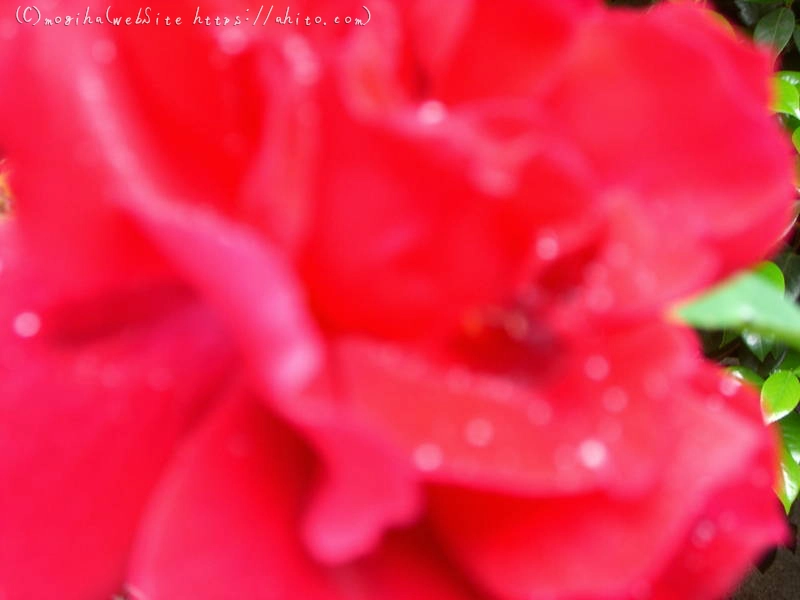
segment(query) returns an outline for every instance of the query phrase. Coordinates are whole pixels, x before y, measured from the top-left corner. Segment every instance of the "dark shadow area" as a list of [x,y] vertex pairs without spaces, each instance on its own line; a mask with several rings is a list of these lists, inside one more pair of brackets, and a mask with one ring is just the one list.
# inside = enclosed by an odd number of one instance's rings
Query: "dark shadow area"
[[736,593],[730,600],[800,600],[800,554],[798,554],[798,529],[800,525],[800,503],[795,503],[789,519],[794,531],[794,543],[792,548],[778,548],[772,551],[765,556],[758,568],[754,569]]

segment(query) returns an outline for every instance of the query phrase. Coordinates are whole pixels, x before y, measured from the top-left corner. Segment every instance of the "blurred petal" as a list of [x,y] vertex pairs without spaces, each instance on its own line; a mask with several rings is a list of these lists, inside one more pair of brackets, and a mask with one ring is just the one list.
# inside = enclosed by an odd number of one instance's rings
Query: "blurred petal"
[[[548,494],[605,489],[616,495],[630,495],[651,487],[662,475],[684,417],[670,399],[685,392],[686,386],[680,382],[693,367],[697,348],[683,333],[665,326],[655,326],[606,339],[603,344],[581,348],[558,348],[559,357],[547,363],[549,382],[538,385],[535,379],[510,378],[507,374],[481,372],[451,364],[441,365],[401,348],[351,339],[336,343],[335,353],[345,396],[351,407],[403,449],[426,479],[511,493]],[[530,363],[531,378],[543,365]],[[409,410],[409,398],[414,398],[414,410]],[[661,342],[653,348],[653,338]]]
[[36,281],[29,263],[18,265],[4,253],[4,270],[0,279],[0,436],[0,564],[0,593],[9,598],[36,598],[55,597],[71,600],[108,597],[119,589],[131,542],[145,501],[181,434],[219,388],[231,363],[231,352],[212,316],[178,289],[157,286],[81,304],[53,305],[36,293],[22,294],[24,279]]
[[[770,57],[721,27],[705,10],[689,5],[663,4],[648,12],[612,11],[585,25],[569,52],[562,72],[544,101],[555,125],[584,152],[596,174],[597,182],[616,204],[632,203],[624,219],[637,219],[621,226],[629,232],[621,241],[640,262],[630,265],[603,258],[603,267],[610,271],[606,289],[615,294],[616,311],[658,306],[761,258],[771,249],[787,225],[793,195],[791,146],[768,108],[768,86],[771,70]],[[699,258],[685,261],[681,246]],[[636,239],[629,234],[638,228],[644,232]],[[663,258],[677,252],[673,261]]]
[[[787,525],[782,507],[773,493],[764,493],[764,488],[772,483],[778,471],[775,443],[764,446],[710,495],[682,543],[683,551],[677,554],[643,590],[650,591],[652,600],[664,600],[696,594],[701,597],[717,598],[731,592],[747,568],[753,564],[766,549],[788,541]],[[718,410],[722,407],[753,423],[762,423],[759,405],[749,388],[740,381],[720,372],[717,368],[706,365],[697,380],[698,388],[712,398],[712,407]],[[724,394],[720,397],[717,393],[720,389]]]
[[258,236],[249,228],[224,219],[207,210],[153,199],[121,204],[140,223],[142,228],[188,284],[194,286],[221,314],[239,342],[256,381],[264,384],[273,399],[290,398],[310,383],[320,366],[320,349],[317,331],[305,309],[303,295],[283,254],[266,239]]
[[389,534],[377,551],[352,565],[333,572],[342,592],[342,600],[407,600],[411,598],[424,598],[428,600],[478,600],[486,598],[472,589],[463,576],[448,560],[431,529],[425,525]]
[[402,455],[372,431],[340,415],[337,419],[319,422],[307,422],[301,427],[309,443],[316,449],[322,463],[322,474],[311,501],[304,526],[304,532],[309,549],[318,560],[333,563],[341,563],[374,550],[388,527],[407,524],[420,515],[422,504],[417,479]]
[[287,598],[328,599],[336,596],[323,571],[308,558],[296,533],[300,494],[306,485],[313,463],[298,440],[266,413],[257,402],[236,392],[215,412],[175,457],[153,498],[141,528],[129,575],[130,595],[153,600],[170,600],[176,598],[236,598],[283,600]]
[[[698,600],[712,599],[736,578],[746,561],[756,559],[758,552],[783,539],[786,528],[770,487],[770,470],[774,465],[768,438],[759,422],[747,422],[712,405],[702,406],[688,399],[680,399],[684,420],[669,430],[678,443],[656,486],[648,494],[628,501],[601,494],[542,499],[491,495],[456,487],[440,488],[433,495],[433,517],[449,547],[468,571],[499,597],[598,598],[633,597],[652,587],[653,578]],[[718,500],[720,510],[729,510],[728,521],[745,524],[740,541],[730,534],[717,539],[717,552],[730,552],[733,559],[713,562],[708,552],[685,547],[687,538],[709,544],[718,524],[702,522],[703,516],[717,517],[716,507],[709,513],[705,507]],[[693,586],[671,581],[672,570],[663,570],[674,562],[676,576],[687,563],[706,569],[707,585]],[[767,478],[743,481],[760,470]],[[689,597],[666,594],[658,598]]]
[[[242,209],[241,188],[262,133],[261,120],[275,121],[269,110],[274,107],[255,75],[254,44],[243,33],[192,26],[187,13],[198,7],[174,2],[173,10],[187,21],[180,26],[153,25],[130,27],[104,24],[46,27],[17,26],[10,39],[1,41],[4,56],[0,63],[0,79],[14,83],[14,92],[0,97],[0,133],[4,158],[8,158],[21,226],[49,279],[80,289],[93,289],[123,277],[136,280],[165,270],[155,253],[111,200],[150,195],[209,205],[230,214]],[[71,1],[54,3],[42,10],[85,16],[87,5]],[[136,15],[148,10],[153,20],[156,12],[125,1],[108,9],[111,15]],[[88,8],[90,16],[105,18],[105,11],[93,6]],[[80,266],[81,278],[74,282],[71,272]]]
[[[64,28],[38,31],[21,28],[18,60],[7,60],[8,75],[29,86],[13,96],[0,129],[8,143],[15,188],[22,200],[18,203],[19,223],[31,253],[49,281],[79,293],[121,285],[120,281],[179,276],[213,298],[222,313],[230,312],[245,345],[250,349],[255,368],[270,372],[270,386],[301,386],[315,369],[315,344],[308,319],[302,313],[302,301],[285,263],[267,239],[259,239],[251,229],[228,223],[221,214],[190,206],[205,203],[225,214],[237,208],[236,188],[241,184],[242,157],[235,159],[237,174],[223,188],[195,177],[196,164],[187,168],[191,176],[173,162],[189,155],[170,148],[182,144],[213,164],[206,171],[226,174],[222,161],[191,136],[200,131],[217,150],[221,133],[197,125],[204,118],[218,126],[233,127],[225,120],[238,118],[242,98],[231,98],[233,92],[246,96],[247,84],[258,97],[258,85],[242,78],[250,69],[234,54],[224,57],[217,38],[187,32],[205,30],[185,26],[174,36],[154,32],[151,50],[139,50],[142,40],[133,41],[117,30],[120,56],[108,61],[97,59],[98,31],[88,26],[74,33]],[[167,90],[156,85],[151,103],[137,103],[136,93],[146,93],[137,83],[144,54],[156,49],[162,52],[185,41],[196,55],[178,54],[193,65],[187,74],[197,92],[212,73],[211,92],[191,101],[192,110],[162,123],[162,94],[173,96],[172,80],[163,76]],[[53,86],[64,91],[58,108],[46,104],[59,95],[52,92]],[[16,123],[29,117],[35,129],[23,131]],[[53,64],[41,58],[47,52],[65,64]],[[242,320],[259,317],[259,324],[240,327]],[[271,54],[265,49],[261,67],[265,70]],[[64,189],[79,190],[63,199]],[[223,286],[213,273],[230,280]],[[203,251],[192,257],[194,243]],[[241,260],[243,270],[229,268]],[[57,52],[51,44],[64,42]]]
[[512,296],[529,274],[537,235],[542,232],[579,232],[591,210],[592,192],[582,163],[550,137],[542,135],[526,107],[519,103],[485,104],[449,114],[447,107],[425,103],[393,109],[390,115],[354,114],[349,121],[338,103],[330,99],[324,104],[320,170],[315,189],[316,215],[300,265],[315,308],[329,329],[356,331],[391,337],[433,337],[458,325],[466,309]]
[[171,465],[152,502],[142,528],[129,577],[130,597],[157,600],[189,597],[199,600],[235,597],[257,600],[284,600],[288,598],[352,600],[427,598],[434,600],[466,600],[475,598],[435,551],[431,538],[420,532],[393,534],[373,553],[349,565],[326,569],[310,561],[296,532],[302,509],[302,493],[307,489],[314,464],[305,448],[286,428],[267,415],[259,403],[234,394],[185,445]]
[[321,398],[302,402],[303,396],[314,395],[310,388],[321,366],[321,348],[316,329],[306,313],[302,294],[284,258],[278,250],[246,228],[199,210],[166,203],[141,202],[128,207],[185,278],[219,310],[238,339],[253,380],[264,392],[265,403],[286,419],[301,432],[319,454],[325,467],[319,490],[312,505],[307,526],[307,536],[317,557],[332,561],[341,561],[373,548],[386,525],[406,522],[418,513],[419,499],[411,471],[389,446],[371,431],[341,413],[331,413],[333,391],[325,390]]
[[434,32],[427,32],[432,2],[418,2],[418,17],[411,24],[411,29],[421,39],[418,43],[420,60],[440,59],[431,65],[433,96],[448,102],[454,102],[490,96],[527,95],[544,84],[556,69],[575,32],[582,23],[595,17],[602,5],[595,0],[569,0],[554,2],[547,0],[510,0],[501,7],[491,2],[472,1],[467,3],[469,8],[459,6],[460,12],[469,15],[460,19],[458,42],[450,41],[446,63],[436,54],[427,54]]

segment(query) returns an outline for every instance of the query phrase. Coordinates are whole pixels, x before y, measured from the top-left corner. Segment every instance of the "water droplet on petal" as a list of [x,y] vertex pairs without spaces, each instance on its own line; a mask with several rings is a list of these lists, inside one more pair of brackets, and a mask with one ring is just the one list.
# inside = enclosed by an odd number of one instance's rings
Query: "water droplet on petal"
[[598,313],[608,312],[614,305],[614,296],[610,289],[603,287],[593,287],[586,296],[586,303],[589,309]]
[[435,100],[429,100],[421,103],[417,111],[417,117],[420,122],[425,125],[434,125],[442,122],[447,116],[447,108],[442,102]]
[[639,270],[634,276],[634,282],[639,291],[648,294],[652,293],[656,288],[658,283],[655,275],[648,270]]
[[23,312],[16,316],[13,323],[13,331],[19,336],[23,338],[29,338],[35,336],[39,331],[41,327],[41,321],[38,315],[33,312]]
[[602,381],[609,375],[610,367],[608,360],[604,357],[599,355],[593,355],[588,358],[585,363],[584,368],[585,373],[588,378],[594,381]]
[[712,541],[716,534],[716,526],[710,520],[701,520],[694,529],[691,538],[691,543],[697,547],[705,547]]
[[228,55],[233,56],[241,53],[247,46],[248,39],[246,34],[240,29],[233,29],[221,32],[218,39],[220,48],[222,52]]
[[609,388],[603,392],[602,399],[603,405],[606,410],[612,413],[619,413],[625,410],[628,404],[629,398],[627,393],[624,389],[615,386]]
[[443,459],[443,454],[441,448],[435,444],[429,443],[423,443],[414,450],[413,459],[418,469],[425,472],[429,472],[434,471],[442,465]]
[[295,79],[300,83],[304,85],[312,85],[319,79],[320,67],[317,57],[308,44],[301,38],[297,36],[290,36],[283,44],[284,55],[288,60],[291,65]]
[[556,259],[560,251],[560,245],[557,237],[553,234],[547,234],[541,236],[537,239],[535,248],[537,256],[544,261],[550,261]]
[[93,103],[103,101],[106,97],[106,89],[100,79],[92,75],[85,74],[78,79],[78,89],[83,99],[89,103]]
[[138,588],[130,584],[126,584],[124,588],[124,596],[126,600],[147,600],[145,593]]
[[494,436],[494,428],[491,422],[482,418],[475,418],[468,422],[465,429],[465,436],[469,444],[479,447],[484,447],[491,443]]
[[600,468],[606,463],[608,456],[608,452],[604,443],[593,439],[589,439],[582,442],[578,448],[578,457],[580,461],[586,468],[594,470]]
[[477,175],[477,183],[480,189],[485,193],[492,196],[506,196],[513,192],[517,184],[517,179],[504,169],[487,167],[480,170]]

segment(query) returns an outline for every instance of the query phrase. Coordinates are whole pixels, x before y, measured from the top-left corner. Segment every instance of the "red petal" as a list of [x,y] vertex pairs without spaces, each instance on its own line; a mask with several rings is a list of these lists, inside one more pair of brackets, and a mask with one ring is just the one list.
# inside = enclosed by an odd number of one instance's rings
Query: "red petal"
[[264,412],[257,402],[245,401],[239,393],[228,400],[184,446],[174,459],[153,499],[141,529],[129,576],[132,596],[157,600],[179,598],[242,598],[283,600],[287,598],[327,599],[336,597],[323,572],[305,555],[297,530],[300,495],[306,485],[313,464],[298,441]]
[[[558,348],[547,372],[537,376],[543,365],[531,361],[527,380],[480,372],[456,365],[441,366],[397,348],[352,339],[335,344],[343,392],[351,407],[406,452],[428,479],[512,493],[540,494],[585,491],[601,488],[616,494],[632,494],[654,485],[674,443],[674,431],[683,419],[669,399],[682,393],[686,386],[679,381],[694,368],[697,349],[681,332],[660,325],[609,338],[599,344],[578,348]],[[656,348],[652,347],[652,338],[663,342]],[[557,383],[545,383],[550,378]]]
[[141,531],[129,578],[131,597],[158,600],[189,597],[199,600],[233,597],[257,600],[315,599],[357,600],[423,598],[434,600],[465,600],[473,597],[433,549],[432,540],[421,532],[394,534],[374,553],[342,568],[325,569],[313,563],[305,553],[298,530],[303,498],[313,464],[302,446],[287,430],[265,414],[260,404],[235,397],[216,412],[176,457],[153,500]]
[[266,238],[257,236],[248,228],[226,220],[209,211],[153,199],[121,204],[134,217],[187,283],[195,287],[219,312],[238,340],[255,380],[264,385],[270,396],[270,401],[283,402],[310,384],[320,365],[320,347],[316,329],[305,309],[302,293],[285,258]]
[[[231,351],[210,314],[170,288],[150,288],[139,294],[124,294],[86,306],[67,306],[70,327],[65,330],[58,305],[40,311],[33,302],[37,294],[25,295],[17,270],[5,256],[0,305],[0,476],[4,490],[0,497],[0,590],[9,598],[61,598],[68,600],[109,597],[120,588],[131,541],[141,510],[176,440],[214,392],[231,364]],[[29,264],[22,264],[23,276],[37,280]],[[139,316],[118,324],[119,314]]]
[[143,202],[129,207],[183,276],[214,304],[237,336],[255,382],[265,393],[265,401],[300,431],[320,455],[325,471],[318,494],[311,508],[307,529],[309,542],[316,555],[329,561],[341,561],[373,548],[386,525],[406,522],[418,513],[419,500],[412,472],[387,444],[346,414],[330,413],[331,392],[326,391],[320,400],[301,402],[320,365],[320,348],[316,330],[306,313],[301,293],[283,256],[264,239],[255,237],[251,231],[204,212],[165,203]]
[[[561,58],[579,25],[597,14],[601,4],[595,0],[573,0],[554,2],[546,0],[510,0],[500,7],[493,3],[473,1],[466,11],[468,18],[462,18],[458,31],[458,44],[451,41],[446,68],[441,59],[432,65],[440,68],[432,72],[433,95],[448,103],[479,98],[513,95],[527,95],[544,84],[558,66]],[[411,25],[412,32],[427,44],[419,44],[421,60],[427,63],[430,59],[425,51],[430,45],[424,32],[428,27],[428,20],[418,17]]]
[[682,549],[652,582],[641,587],[642,592],[650,591],[650,596],[643,595],[650,600],[668,600],[692,597],[717,599],[731,593],[762,553],[769,548],[788,541],[785,518],[782,508],[772,493],[765,493],[763,482],[770,480],[766,468],[775,462],[763,455],[740,467],[740,477],[731,477],[727,485],[714,491],[703,510],[680,545]]
[[447,559],[429,527],[425,526],[390,534],[378,550],[349,567],[345,567],[335,572],[343,591],[343,599],[352,600],[407,600],[411,598],[423,598],[427,600],[477,600],[484,597],[469,587],[464,580],[463,574],[458,572]]
[[[316,451],[322,464],[322,471],[305,518],[304,533],[309,549],[317,559],[331,563],[340,563],[361,555],[377,547],[384,532],[389,526],[404,525],[417,518],[422,508],[418,482],[404,455],[393,448],[377,433],[357,421],[348,413],[330,413],[330,406],[320,409],[303,402],[293,412],[293,422]],[[322,402],[330,402],[326,397]]]
[[[703,408],[687,399],[674,399],[682,405],[684,421],[671,427],[668,433],[677,438],[677,448],[662,472],[657,486],[640,497],[623,500],[600,494],[537,499],[483,494],[453,487],[437,489],[434,494],[432,512],[444,539],[466,569],[494,593],[502,597],[595,598],[634,597],[656,580],[682,593],[656,597],[711,599],[741,573],[744,560],[756,558],[758,551],[783,539],[784,526],[771,490],[769,473],[772,466],[769,437],[759,423],[745,421],[713,404]],[[729,511],[728,520],[746,525],[741,541],[731,534],[718,537],[718,556],[735,556],[732,562],[701,552],[697,561],[697,551],[686,545],[703,516],[714,519],[721,515],[704,507],[721,499],[720,510]],[[686,562],[698,565],[708,578],[708,585],[695,588],[670,579],[684,572]],[[749,482],[751,476],[761,477],[761,481]]]
[[[513,294],[528,274],[537,233],[579,229],[593,195],[581,164],[571,154],[541,134],[524,106],[515,103],[485,104],[449,114],[444,107],[423,104],[394,109],[390,113],[349,110],[333,100],[326,100],[319,177],[316,183],[316,214],[301,265],[316,310],[330,328],[397,337],[432,335],[451,329],[471,306],[497,301]],[[426,122],[425,110],[434,112],[435,123]]]
[[[168,27],[162,23],[139,26],[90,25],[15,27],[11,39],[3,43],[5,55],[0,63],[0,78],[14,82],[14,93],[3,94],[0,104],[0,128],[4,158],[8,158],[20,222],[50,280],[80,288],[93,288],[122,278],[135,279],[164,271],[157,257],[110,199],[155,195],[208,203],[231,213],[239,207],[242,182],[270,105],[254,75],[252,44],[228,39],[232,33],[190,25],[196,6],[172,6],[189,23]],[[111,15],[135,16],[146,9],[129,2],[109,8]],[[58,14],[86,15],[87,4],[61,1]],[[91,6],[88,14],[105,18],[105,9]],[[158,12],[148,8],[152,21]]]
[[[664,600],[696,594],[701,597],[718,598],[730,592],[759,554],[769,547],[787,541],[786,522],[782,507],[773,494],[763,493],[764,489],[778,474],[777,444],[765,445],[720,488],[714,490],[683,541],[684,551],[673,557],[656,579],[643,587],[643,591],[651,591],[650,600]],[[712,406],[718,409],[722,406],[755,424],[761,424],[760,406],[750,389],[739,380],[720,373],[716,367],[707,366],[699,376],[698,386],[713,398],[718,390],[723,390],[724,405],[719,403],[720,397],[716,396]]]
[[[630,298],[631,289],[620,289],[617,306],[623,310],[629,300],[663,306],[670,295],[699,287],[766,254],[788,223],[792,197],[792,155],[788,141],[768,107],[768,84],[771,71],[770,57],[725,30],[705,11],[693,6],[664,3],[648,12],[612,11],[585,26],[568,55],[562,75],[545,100],[550,114],[562,133],[575,142],[597,172],[597,184],[607,191],[613,205],[618,197],[637,206],[627,214],[635,215],[644,231],[659,232],[650,239],[631,244],[628,254],[652,258],[636,270],[655,280]],[[671,239],[699,252],[701,271],[695,260],[658,260],[672,251],[662,244]],[[624,280],[631,267],[604,259],[605,267],[621,273],[611,278]]]

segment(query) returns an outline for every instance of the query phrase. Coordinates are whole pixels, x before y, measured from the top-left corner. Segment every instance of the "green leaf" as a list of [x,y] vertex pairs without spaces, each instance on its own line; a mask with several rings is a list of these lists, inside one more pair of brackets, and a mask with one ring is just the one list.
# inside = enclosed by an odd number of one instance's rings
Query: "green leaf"
[[721,341],[719,343],[719,348],[723,347],[737,339],[739,336],[738,332],[735,331],[725,330],[722,335]]
[[744,366],[736,365],[737,366],[732,366],[726,369],[726,371],[739,380],[748,382],[759,389],[764,382],[764,380],[756,372]]
[[776,364],[776,369],[786,370],[794,372],[796,375],[800,375],[800,353],[793,350],[787,350],[783,358],[777,366]]
[[778,265],[770,261],[764,261],[757,266],[753,271],[756,274],[771,284],[783,294],[785,291],[785,280],[782,272]]
[[764,336],[773,336],[775,340],[780,341],[800,350],[800,308],[760,275],[746,273],[733,278],[700,297],[676,307],[674,313],[677,318],[698,329],[722,330],[729,329],[754,333]]
[[[765,360],[769,353],[775,350],[775,338],[771,335],[762,335],[745,329],[741,334],[742,339],[750,351],[762,362]],[[768,261],[764,261],[754,268],[752,272],[756,275],[760,277],[781,293],[785,293],[785,283],[783,274],[780,269],[775,263]]]
[[740,336],[748,348],[762,363],[775,346],[775,340],[774,336],[763,336],[748,330],[744,330]]
[[793,40],[795,45],[799,50],[800,48],[800,28],[796,27],[793,33]]
[[795,85],[779,77],[773,78],[773,99],[771,107],[773,111],[794,116],[800,116],[800,93]]
[[[800,71],[794,71],[784,70],[776,73],[776,77],[791,84],[796,86],[800,85]],[[796,31],[800,31],[800,26],[794,30]]]
[[781,475],[777,492],[787,512],[791,509],[792,504],[797,498],[800,487],[800,441],[800,414],[793,412],[780,421],[778,425],[781,435]]
[[793,133],[791,139],[796,151],[800,154],[800,128],[797,128]]
[[796,461],[800,463],[800,414],[794,412],[779,421],[778,425],[782,435],[782,440],[785,447]]
[[786,285],[786,293],[792,298],[797,299],[800,295],[800,257],[792,252],[785,252],[776,261],[783,273]]
[[752,27],[757,22],[759,14],[758,8],[746,0],[735,0],[735,4],[739,11],[739,15],[743,23],[749,27]]
[[800,493],[800,467],[797,462],[784,447],[781,452],[780,469],[780,476],[777,485],[776,492],[782,503],[787,514],[790,512],[792,505]]
[[795,374],[790,371],[778,370],[769,376],[765,381],[761,389],[761,407],[765,422],[772,423],[791,413],[800,402],[800,381]]
[[791,9],[785,7],[781,7],[769,13],[759,20],[754,31],[754,37],[757,42],[772,45],[778,52],[782,51],[791,38],[795,28],[795,17]]
[[[785,128],[790,131],[792,131],[800,127],[800,120],[795,116],[782,114],[778,116],[780,116]],[[798,91],[800,94],[800,86],[798,86]]]

